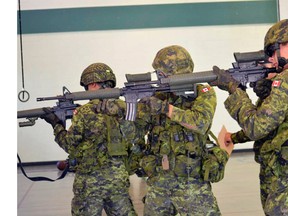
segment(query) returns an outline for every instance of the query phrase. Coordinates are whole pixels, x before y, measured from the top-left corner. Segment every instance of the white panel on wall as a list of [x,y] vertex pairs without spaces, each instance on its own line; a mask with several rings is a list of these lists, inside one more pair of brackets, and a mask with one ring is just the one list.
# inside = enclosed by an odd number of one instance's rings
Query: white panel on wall
[[279,8],[280,20],[284,19],[288,19],[288,1],[286,0],[278,0],[279,4]]

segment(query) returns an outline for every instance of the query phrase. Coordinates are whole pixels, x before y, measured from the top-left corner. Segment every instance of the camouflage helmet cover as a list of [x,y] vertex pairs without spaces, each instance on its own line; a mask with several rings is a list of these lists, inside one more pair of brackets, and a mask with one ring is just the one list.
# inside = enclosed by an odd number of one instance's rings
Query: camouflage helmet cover
[[111,81],[112,85],[112,87],[115,87],[116,85],[116,78],[111,68],[107,65],[103,63],[94,63],[90,65],[82,72],[80,80],[80,85],[82,86],[86,86],[92,83],[97,83],[102,82]]
[[283,43],[288,42],[288,19],[285,19],[278,22],[271,27],[266,34],[264,41],[264,50],[267,55],[268,55],[270,46],[276,44],[276,43],[280,44]]
[[180,46],[176,45],[172,45],[161,49],[157,53],[152,64],[152,65],[155,70],[157,69],[161,70],[168,75],[182,74],[187,73],[192,73],[194,68],[194,64],[192,59],[190,55],[186,49]]

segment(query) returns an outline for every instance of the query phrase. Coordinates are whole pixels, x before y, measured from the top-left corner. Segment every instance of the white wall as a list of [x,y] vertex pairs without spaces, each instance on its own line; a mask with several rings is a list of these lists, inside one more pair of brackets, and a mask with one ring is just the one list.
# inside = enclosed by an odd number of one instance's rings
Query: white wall
[[[53,33],[45,34],[26,34],[22,36],[23,40],[25,84],[25,88],[30,94],[31,98],[27,103],[17,102],[17,110],[22,110],[50,106],[54,106],[56,101],[44,102],[36,102],[36,97],[47,96],[55,96],[62,93],[62,86],[66,86],[71,91],[83,91],[79,84],[80,76],[84,68],[95,62],[104,62],[111,66],[117,77],[117,87],[123,87],[126,73],[141,73],[153,70],[151,63],[157,51],[165,46],[176,44],[183,46],[190,52],[195,64],[195,72],[209,70],[215,65],[225,69],[232,67],[231,63],[234,61],[233,52],[241,52],[256,51],[263,48],[263,38],[270,25],[257,25],[217,26],[174,28],[148,29],[84,32]],[[67,155],[54,141],[53,131],[50,125],[40,119],[34,127],[17,128],[17,151],[24,162],[50,161],[66,159]],[[224,124],[229,131],[233,132],[240,129],[236,122],[230,117],[222,104],[229,94],[217,89],[218,104],[212,130],[216,135]],[[17,93],[21,90],[22,86],[20,56],[19,37],[18,35],[17,59]],[[21,6],[26,9],[30,7],[39,8],[43,4],[47,9],[47,1],[25,0]],[[53,8],[58,2],[66,3],[71,2],[75,3],[80,1],[49,1]],[[251,148],[252,144],[248,143],[235,148]],[[114,1],[106,1],[110,3],[117,3]],[[93,1],[82,1],[88,3]]]
[[288,1],[286,0],[278,0],[279,4],[279,10],[280,20],[284,19],[288,19]]

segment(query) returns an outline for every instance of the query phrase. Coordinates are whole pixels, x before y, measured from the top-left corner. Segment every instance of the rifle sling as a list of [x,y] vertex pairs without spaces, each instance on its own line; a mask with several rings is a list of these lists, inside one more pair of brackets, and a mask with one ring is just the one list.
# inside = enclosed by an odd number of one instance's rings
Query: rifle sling
[[19,162],[19,166],[21,170],[25,177],[32,181],[48,181],[53,182],[57,180],[59,180],[65,177],[69,169],[69,166],[66,166],[66,167],[63,171],[61,175],[62,176],[60,176],[56,179],[54,179],[54,180],[47,177],[37,176],[39,177],[29,177],[26,173],[22,165],[21,159],[20,158],[17,152],[17,157]]

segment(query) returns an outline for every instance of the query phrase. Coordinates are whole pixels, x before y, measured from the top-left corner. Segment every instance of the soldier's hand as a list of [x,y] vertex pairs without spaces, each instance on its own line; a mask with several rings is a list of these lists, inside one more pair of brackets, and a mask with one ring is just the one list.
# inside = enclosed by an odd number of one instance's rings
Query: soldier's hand
[[268,96],[270,95],[272,83],[272,80],[268,79],[263,79],[258,81],[253,84],[253,90],[260,99],[263,100]]
[[99,113],[105,114],[113,116],[122,117],[124,116],[124,111],[117,103],[114,99],[104,99],[98,103],[96,107],[96,112]]
[[45,120],[47,123],[51,124],[53,128],[57,125],[55,124],[61,124],[62,126],[62,123],[60,119],[50,110],[52,109],[47,108],[43,108],[43,110],[45,113],[44,115],[40,116],[40,118]]
[[220,69],[216,66],[213,66],[213,71],[216,76],[217,74],[217,78],[216,80],[209,83],[212,86],[216,86],[222,90],[228,91],[231,94],[239,87],[240,83],[240,82],[234,79],[229,73],[229,72],[222,69]]
[[151,115],[167,114],[169,110],[169,104],[165,99],[164,101],[157,98],[153,96],[148,98],[145,98],[144,102],[149,106],[150,106],[150,111]]

